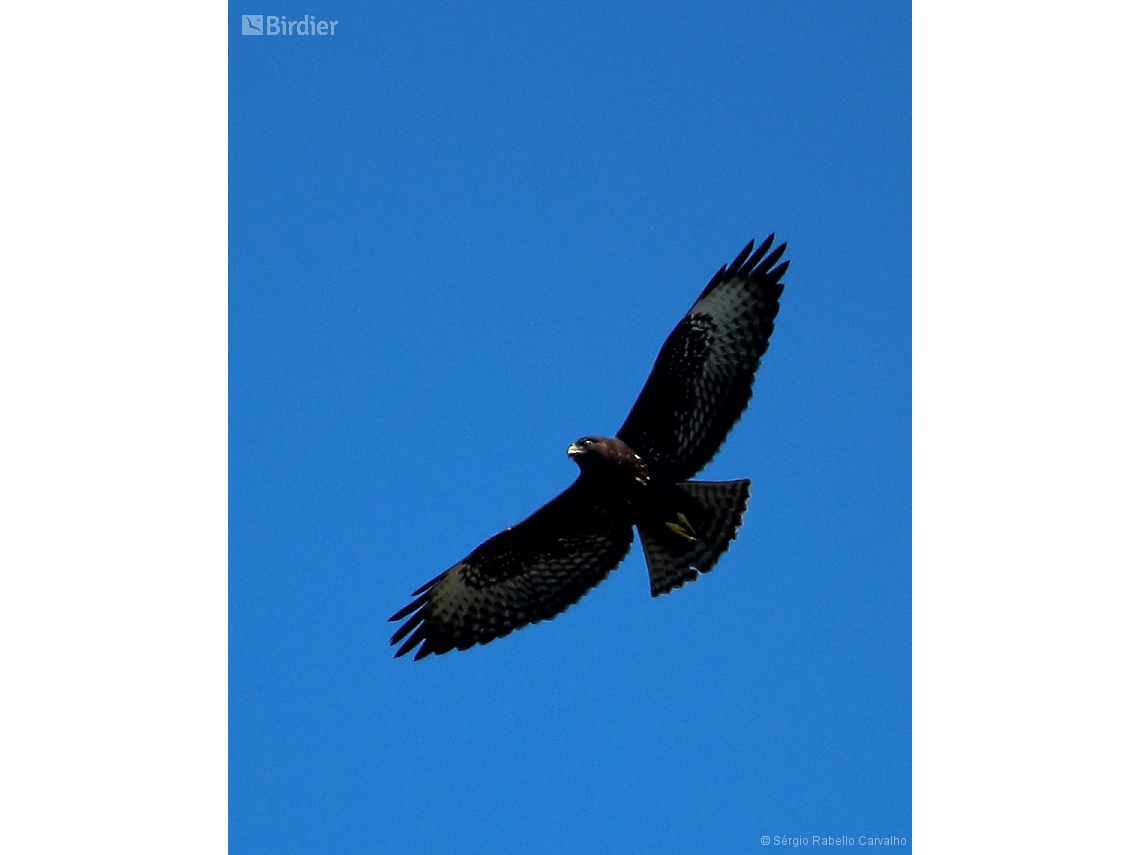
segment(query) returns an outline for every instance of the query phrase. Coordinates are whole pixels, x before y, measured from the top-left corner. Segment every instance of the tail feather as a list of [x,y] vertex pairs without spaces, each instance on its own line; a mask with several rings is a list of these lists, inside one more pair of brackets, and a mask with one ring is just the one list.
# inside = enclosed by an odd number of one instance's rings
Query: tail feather
[[698,574],[710,571],[735,537],[747,506],[750,484],[749,479],[726,482],[682,482],[677,485],[693,502],[685,512],[683,524],[690,525],[695,537],[686,536],[677,524],[639,525],[638,529],[648,566],[652,596],[659,596],[697,578]]

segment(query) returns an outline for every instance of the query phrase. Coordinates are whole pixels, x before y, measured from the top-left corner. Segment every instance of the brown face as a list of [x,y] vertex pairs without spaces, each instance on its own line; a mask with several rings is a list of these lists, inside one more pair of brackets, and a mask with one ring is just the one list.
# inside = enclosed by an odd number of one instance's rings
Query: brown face
[[584,455],[602,453],[604,455],[608,445],[611,441],[603,437],[595,436],[590,436],[581,438],[575,442],[568,448],[567,453],[571,458],[578,458]]
[[624,477],[632,477],[642,481],[648,476],[648,467],[637,453],[620,439],[591,436],[579,439],[569,447],[567,453],[584,471],[588,469],[594,472],[605,470],[615,473],[624,472]]

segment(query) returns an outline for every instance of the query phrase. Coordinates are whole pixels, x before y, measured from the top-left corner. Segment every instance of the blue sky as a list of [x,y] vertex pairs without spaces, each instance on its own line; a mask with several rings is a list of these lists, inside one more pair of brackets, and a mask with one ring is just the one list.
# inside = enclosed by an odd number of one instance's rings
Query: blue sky
[[[910,22],[907,8],[807,4],[601,5],[316,4],[279,14],[340,20],[335,38],[240,37],[236,8],[230,42],[230,823],[233,852],[756,852],[763,835],[910,835]],[[703,478],[753,478],[753,498],[740,536],[712,574],[667,597],[652,601],[639,546],[607,581],[562,616],[478,649],[415,663],[390,658],[388,618],[419,585],[565,488],[577,473],[564,448],[579,435],[617,431],[664,340],[716,268],[770,230],[789,243],[785,298],[749,410]]]

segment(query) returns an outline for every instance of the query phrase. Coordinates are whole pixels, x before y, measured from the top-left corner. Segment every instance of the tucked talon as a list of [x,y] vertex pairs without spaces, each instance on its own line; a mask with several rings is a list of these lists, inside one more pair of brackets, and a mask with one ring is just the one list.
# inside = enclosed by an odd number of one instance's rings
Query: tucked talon
[[[691,526],[687,532],[682,526],[672,522],[667,522],[666,526],[669,530],[688,541],[695,542],[696,538],[692,532]],[[679,514],[677,516],[683,519],[683,515]]]

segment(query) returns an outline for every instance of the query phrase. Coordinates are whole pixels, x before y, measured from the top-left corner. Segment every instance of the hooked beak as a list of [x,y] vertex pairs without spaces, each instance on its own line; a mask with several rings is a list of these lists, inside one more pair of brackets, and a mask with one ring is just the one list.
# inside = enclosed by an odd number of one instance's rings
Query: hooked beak
[[567,450],[567,455],[572,458],[581,455],[585,453],[585,449],[581,447],[578,443],[572,443]]

